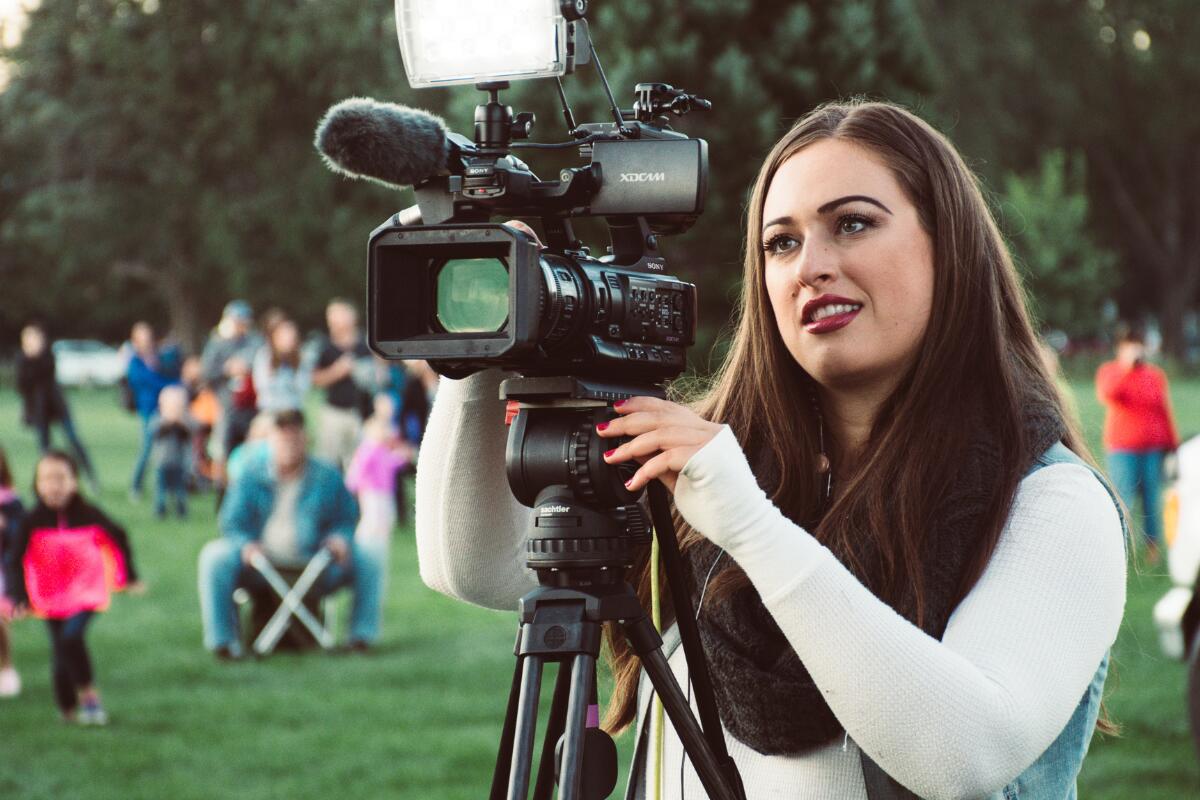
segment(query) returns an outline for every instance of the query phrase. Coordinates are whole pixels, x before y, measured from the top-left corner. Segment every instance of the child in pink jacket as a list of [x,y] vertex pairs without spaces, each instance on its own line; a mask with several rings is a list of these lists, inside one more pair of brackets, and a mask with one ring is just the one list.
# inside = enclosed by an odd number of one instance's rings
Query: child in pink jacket
[[360,510],[360,521],[354,537],[359,545],[371,549],[378,555],[384,576],[388,574],[387,568],[390,537],[397,520],[397,512],[394,488],[398,473],[410,463],[412,456],[412,447],[401,438],[393,422],[394,404],[390,396],[380,393],[375,397],[373,414],[364,425],[363,438],[352,458],[346,473],[346,486],[357,498]]

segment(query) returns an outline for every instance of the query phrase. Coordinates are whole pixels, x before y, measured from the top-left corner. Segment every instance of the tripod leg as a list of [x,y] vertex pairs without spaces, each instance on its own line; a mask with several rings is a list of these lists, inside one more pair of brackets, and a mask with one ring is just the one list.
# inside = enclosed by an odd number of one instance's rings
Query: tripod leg
[[537,719],[537,710],[544,659],[533,654],[521,658],[521,676],[520,693],[516,717],[516,730],[508,792],[508,800],[527,800],[529,787]]
[[533,800],[551,800],[554,787],[556,748],[558,740],[563,733],[570,685],[570,671],[567,664],[560,663],[556,680],[555,688],[543,743],[543,747],[538,769],[538,774],[534,792]]
[[[648,649],[641,645],[650,640],[653,629],[645,617],[638,621],[626,625],[627,635],[663,704],[664,709],[681,741],[685,751],[695,768],[707,795],[715,800],[733,800],[741,795],[730,784],[708,742],[667,662],[660,648]],[[636,626],[649,626],[648,629],[636,630]]]
[[563,748],[560,784],[560,800],[578,800],[581,796],[581,785],[583,746],[587,720],[587,714],[592,695],[592,683],[595,679],[595,658],[588,654],[580,653],[575,656],[571,668],[571,680],[566,719],[566,736]]
[[505,800],[507,780],[511,770],[513,744],[516,728],[516,721],[522,671],[522,659],[518,658],[515,662],[514,673],[509,695],[496,763],[488,800]]

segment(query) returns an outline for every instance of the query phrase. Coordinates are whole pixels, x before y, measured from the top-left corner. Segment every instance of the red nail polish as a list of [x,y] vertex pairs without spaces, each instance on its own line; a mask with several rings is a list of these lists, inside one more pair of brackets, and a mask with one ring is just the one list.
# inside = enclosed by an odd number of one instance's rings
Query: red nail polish
[[596,427],[597,431],[604,431],[609,426],[609,422],[601,422]]
[[620,408],[625,405],[628,401],[623,399],[618,401],[614,402],[614,408]]
[[614,448],[604,452],[604,457],[609,458],[607,457],[611,457],[616,451],[616,448]]

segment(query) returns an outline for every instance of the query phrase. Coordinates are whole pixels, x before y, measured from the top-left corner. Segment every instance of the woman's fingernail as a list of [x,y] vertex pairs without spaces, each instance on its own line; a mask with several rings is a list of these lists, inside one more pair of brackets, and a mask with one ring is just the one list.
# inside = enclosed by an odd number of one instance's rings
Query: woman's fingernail
[[614,402],[614,408],[621,408],[629,401],[624,399]]
[[607,458],[611,457],[616,451],[616,448],[614,448],[604,452],[604,457]]
[[630,488],[632,483],[633,483],[633,479],[631,478],[630,480],[626,481],[624,485],[627,489]]
[[607,429],[609,425],[609,422],[601,422],[596,427],[597,431],[603,431]]

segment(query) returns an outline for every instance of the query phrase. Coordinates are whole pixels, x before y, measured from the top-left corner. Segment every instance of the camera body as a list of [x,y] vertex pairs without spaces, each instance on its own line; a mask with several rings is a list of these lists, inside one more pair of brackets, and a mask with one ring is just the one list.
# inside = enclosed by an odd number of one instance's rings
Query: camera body
[[[375,352],[389,359],[426,359],[442,374],[457,378],[493,366],[532,376],[563,375],[653,383],[676,377],[685,367],[685,349],[695,342],[697,303],[695,286],[668,275],[656,237],[688,229],[702,211],[707,187],[707,144],[668,129],[631,120],[630,125],[594,124],[577,128],[587,166],[562,170],[557,181],[541,181],[500,142],[489,141],[498,124],[477,124],[477,142],[450,133],[449,175],[434,176],[416,185],[420,224],[407,224],[403,212],[377,228],[370,237],[368,264],[368,343]],[[608,223],[613,246],[604,258],[593,258],[571,232],[570,218],[601,215]],[[487,221],[498,214],[542,218],[549,243],[545,249],[518,230]],[[481,106],[480,119],[513,119],[510,109]]]

